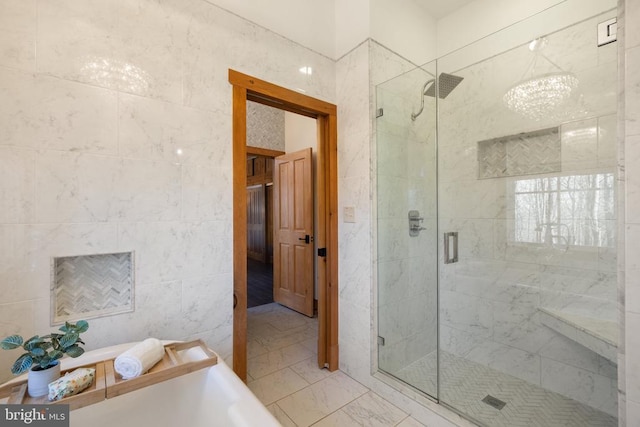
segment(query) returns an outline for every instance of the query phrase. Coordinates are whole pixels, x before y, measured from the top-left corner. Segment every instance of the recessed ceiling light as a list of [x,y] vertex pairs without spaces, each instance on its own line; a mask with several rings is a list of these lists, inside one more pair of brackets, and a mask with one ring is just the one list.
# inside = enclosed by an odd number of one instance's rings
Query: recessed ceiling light
[[304,66],[300,68],[299,69],[300,73],[308,75],[312,75],[313,72],[312,67],[308,66]]

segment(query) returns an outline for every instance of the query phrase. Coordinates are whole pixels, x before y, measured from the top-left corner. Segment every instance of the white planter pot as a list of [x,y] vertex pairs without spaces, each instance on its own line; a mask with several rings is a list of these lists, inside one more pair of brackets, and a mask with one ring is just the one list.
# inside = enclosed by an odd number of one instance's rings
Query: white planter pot
[[55,366],[42,370],[37,370],[31,369],[28,374],[28,394],[32,397],[40,397],[48,394],[48,384],[60,378],[60,363],[57,362]]

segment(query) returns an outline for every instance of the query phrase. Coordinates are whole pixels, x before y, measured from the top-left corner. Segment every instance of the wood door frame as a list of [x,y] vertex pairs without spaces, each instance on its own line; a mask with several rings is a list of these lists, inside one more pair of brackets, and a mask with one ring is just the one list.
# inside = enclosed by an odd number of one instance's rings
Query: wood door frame
[[326,256],[317,256],[318,310],[318,363],[320,367],[328,367],[330,371],[337,370],[339,361],[338,336],[338,225],[337,212],[338,206],[337,183],[337,106],[239,72],[229,68],[229,81],[233,88],[233,120],[232,124],[233,144],[233,236],[234,304],[233,329],[233,369],[242,380],[246,381],[247,367],[247,287],[246,172],[246,124],[247,100],[317,119],[317,172],[318,216],[317,220],[318,230],[315,239],[318,248],[326,248]]

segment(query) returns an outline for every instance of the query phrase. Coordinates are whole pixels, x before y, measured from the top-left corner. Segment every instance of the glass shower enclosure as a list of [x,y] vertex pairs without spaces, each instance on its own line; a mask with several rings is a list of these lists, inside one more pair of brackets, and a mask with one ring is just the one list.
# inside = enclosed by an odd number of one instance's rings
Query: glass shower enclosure
[[616,166],[617,44],[598,46],[595,41],[596,24],[617,16],[614,9],[548,34],[538,34],[525,43],[495,51],[523,23],[465,48],[376,86],[377,290],[377,369],[479,424],[493,426],[534,425],[617,426]]

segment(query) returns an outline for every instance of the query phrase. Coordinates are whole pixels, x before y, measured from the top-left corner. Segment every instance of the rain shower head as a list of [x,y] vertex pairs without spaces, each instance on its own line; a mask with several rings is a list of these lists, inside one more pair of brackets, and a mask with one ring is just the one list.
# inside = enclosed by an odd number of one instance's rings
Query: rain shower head
[[[442,99],[446,98],[457,86],[463,79],[463,77],[456,76],[451,74],[441,73],[438,79],[438,97]],[[435,85],[432,80],[432,84],[422,93],[426,96],[436,97],[435,89]]]
[[[458,85],[463,79],[463,77],[456,76],[451,74],[441,73],[438,79],[438,97],[442,99],[446,98]],[[422,112],[424,108],[424,96],[436,97],[436,90],[435,79],[430,79],[423,85],[420,110],[416,113],[412,113],[411,117],[414,121]]]

